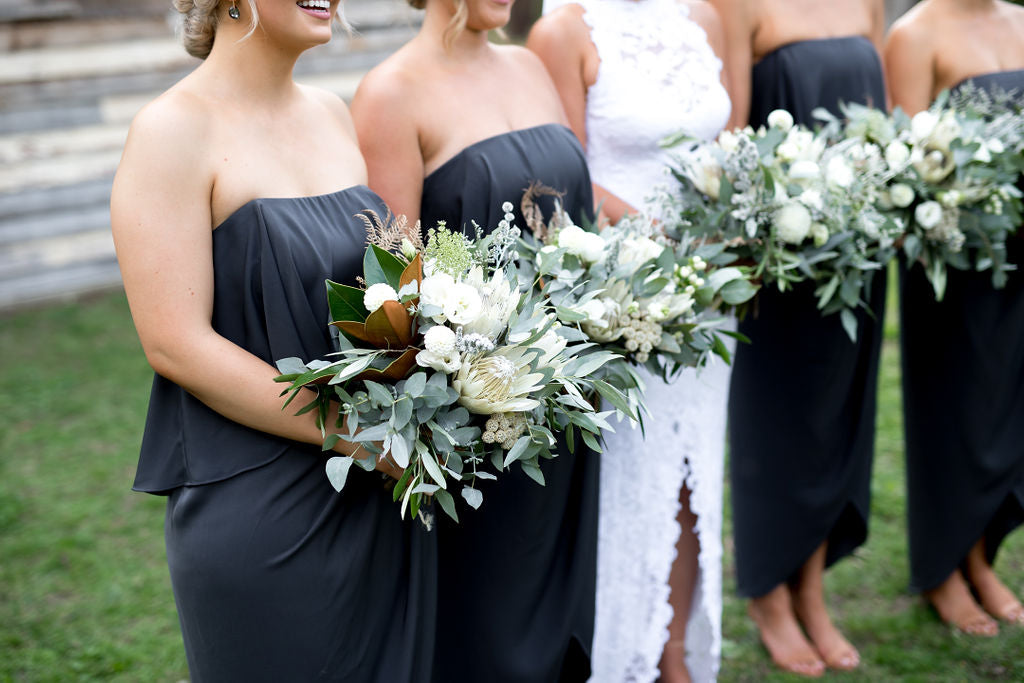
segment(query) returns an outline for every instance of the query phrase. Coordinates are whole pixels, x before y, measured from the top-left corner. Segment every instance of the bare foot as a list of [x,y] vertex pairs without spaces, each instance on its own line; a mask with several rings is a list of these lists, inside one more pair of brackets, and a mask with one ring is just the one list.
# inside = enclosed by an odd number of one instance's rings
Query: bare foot
[[819,589],[792,592],[794,611],[823,660],[829,668],[846,671],[854,670],[860,663],[860,654],[834,625],[825,607],[823,594]]
[[803,634],[794,614],[788,586],[780,585],[764,596],[751,600],[748,604],[748,613],[759,629],[761,639],[775,664],[785,671],[809,677],[819,678],[825,671],[825,664]]
[[992,637],[998,634],[998,625],[974,600],[960,570],[956,570],[941,584],[936,588],[926,592],[925,596],[937,610],[942,620],[953,625],[965,634]]
[[1010,589],[1001,582],[991,567],[986,564],[981,567],[973,566],[969,567],[971,583],[977,591],[982,607],[992,616],[1002,621],[1020,625],[1024,625],[1024,607]]

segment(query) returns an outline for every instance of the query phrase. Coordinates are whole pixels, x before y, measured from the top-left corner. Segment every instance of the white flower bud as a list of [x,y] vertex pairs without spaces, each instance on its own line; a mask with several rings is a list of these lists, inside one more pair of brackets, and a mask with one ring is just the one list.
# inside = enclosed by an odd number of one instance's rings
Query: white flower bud
[[796,245],[801,243],[808,235],[811,223],[811,217],[807,208],[797,201],[789,201],[776,211],[774,218],[774,222],[779,238],[786,243]]
[[767,121],[769,127],[780,129],[784,132],[788,132],[794,125],[794,118],[788,111],[781,109],[777,109],[768,114]]
[[915,193],[911,187],[902,183],[896,183],[889,189],[890,199],[893,205],[898,208],[906,208],[912,203],[915,197]]

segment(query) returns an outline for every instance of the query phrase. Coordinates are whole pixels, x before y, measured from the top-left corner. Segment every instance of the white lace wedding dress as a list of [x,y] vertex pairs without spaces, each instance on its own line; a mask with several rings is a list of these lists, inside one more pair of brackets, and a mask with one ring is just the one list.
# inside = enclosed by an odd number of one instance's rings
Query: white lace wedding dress
[[[687,627],[686,662],[694,682],[715,681],[719,667],[721,643],[721,534],[724,450],[729,367],[717,358],[713,364],[698,373],[690,368],[671,384],[646,375],[648,415],[645,419],[646,440],[639,430],[620,425],[616,434],[608,434],[601,467],[597,598],[592,680],[598,683],[651,682],[658,676],[658,665],[672,617],[668,581],[679,533],[679,493],[684,484],[691,490],[690,505],[697,518],[699,578]],[[712,51],[702,28],[690,18],[687,5],[677,0],[581,0],[580,4],[601,60],[597,80],[587,93],[587,157],[593,181],[639,209],[657,186],[667,184],[666,155],[657,143],[666,135],[684,130],[701,139],[714,139],[727,122],[732,104],[720,81],[721,62]],[[545,0],[545,12],[568,2]]]

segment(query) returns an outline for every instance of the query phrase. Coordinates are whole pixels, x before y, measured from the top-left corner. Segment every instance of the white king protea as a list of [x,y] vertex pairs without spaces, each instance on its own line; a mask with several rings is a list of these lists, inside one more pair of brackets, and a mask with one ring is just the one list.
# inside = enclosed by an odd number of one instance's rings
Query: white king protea
[[543,388],[544,376],[530,371],[530,361],[533,354],[527,355],[524,347],[503,347],[463,364],[451,384],[459,394],[458,402],[474,414],[488,414],[529,411],[541,404],[529,395],[539,391]]

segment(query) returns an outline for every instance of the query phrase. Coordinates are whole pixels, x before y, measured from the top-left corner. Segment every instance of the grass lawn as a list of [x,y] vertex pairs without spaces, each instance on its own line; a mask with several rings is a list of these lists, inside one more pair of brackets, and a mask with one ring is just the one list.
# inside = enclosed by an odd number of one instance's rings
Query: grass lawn
[[[0,681],[55,681],[109,679],[131,681],[177,681],[188,677],[165,561],[162,536],[163,498],[130,492],[151,377],[132,327],[123,295],[113,294],[83,302],[30,311],[0,318],[0,604]],[[902,431],[895,329],[890,325],[883,359],[871,537],[859,554],[829,573],[828,584],[836,618],[862,653],[863,665],[858,673],[832,675],[833,679],[853,681],[917,680],[933,681],[1024,680],[1024,629],[1007,629],[997,639],[982,641],[954,634],[905,589],[907,570],[903,501]],[[723,681],[790,680],[775,672],[746,617],[743,602],[730,598],[732,566],[727,540]],[[1024,594],[1024,532],[1018,532],[1005,544],[998,569],[1020,596]]]

